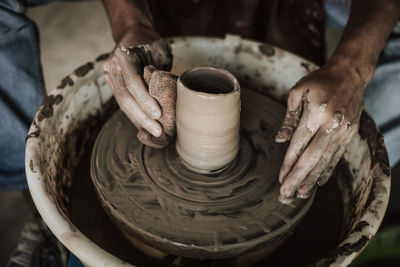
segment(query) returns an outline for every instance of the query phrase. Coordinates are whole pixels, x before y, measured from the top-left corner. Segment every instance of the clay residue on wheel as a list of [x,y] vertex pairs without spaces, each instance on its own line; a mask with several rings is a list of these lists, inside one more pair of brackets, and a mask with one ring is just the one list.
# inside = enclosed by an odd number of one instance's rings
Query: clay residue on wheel
[[[138,267],[153,266],[172,266],[172,262],[181,262],[182,264],[177,266],[221,266],[234,267],[231,259],[205,261],[181,258],[170,254],[163,263],[152,260],[132,246],[130,242],[126,239],[101,206],[91,181],[89,167],[91,150],[94,143],[87,142],[84,155],[80,158],[80,162],[74,169],[74,174],[71,188],[68,192],[70,205],[69,218],[80,231],[91,240],[110,253]],[[342,226],[342,209],[341,196],[336,181],[339,177],[335,175],[323,188],[317,192],[313,205],[302,221],[283,245],[266,259],[254,266],[307,266],[320,258],[330,250],[335,248],[338,243]],[[98,134],[93,130],[92,134],[95,138]],[[345,165],[340,168],[347,168]],[[189,265],[184,264],[189,262]]]
[[94,148],[91,168],[93,181],[101,202],[117,224],[128,238],[137,239],[160,250],[187,257],[204,258],[228,258],[253,251],[261,247],[274,247],[290,233],[287,229],[292,229],[305,214],[312,202],[312,198],[308,200],[298,200],[291,206],[285,206],[278,201],[279,185],[277,178],[286,145],[274,143],[274,136],[284,115],[284,108],[268,98],[244,88],[242,92],[241,142],[239,155],[229,167],[214,175],[202,175],[188,170],[179,159],[173,145],[163,150],[158,150],[143,146],[135,137],[136,129],[120,111],[108,121],[99,135]]

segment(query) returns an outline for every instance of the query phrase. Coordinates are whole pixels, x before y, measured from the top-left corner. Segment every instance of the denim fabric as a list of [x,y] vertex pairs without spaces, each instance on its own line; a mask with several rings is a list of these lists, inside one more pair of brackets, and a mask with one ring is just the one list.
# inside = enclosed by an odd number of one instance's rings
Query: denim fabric
[[[399,106],[400,96],[400,35],[398,31],[400,23],[398,22],[396,27],[389,38],[381,55],[373,77],[367,87],[364,95],[365,107],[374,119],[384,136],[386,146],[388,151],[390,163],[392,167],[400,160],[400,110]],[[349,15],[349,8],[348,1],[325,0],[325,7],[327,22],[328,26],[334,28],[344,28],[347,22]]]
[[68,267],[84,267],[84,266],[80,261],[74,254],[70,253],[69,261],[68,263]]
[[367,87],[364,96],[365,106],[379,127],[385,139],[385,142],[389,157],[389,160],[392,167],[400,160],[400,110],[399,106],[400,96],[400,60],[379,64],[371,81]]
[[24,164],[25,140],[26,135],[34,114],[39,106],[45,95],[44,85],[42,71],[40,63],[40,55],[38,39],[38,32],[35,24],[25,16],[26,5],[23,5],[24,1],[16,1],[8,0],[0,2],[0,113],[2,117],[0,125],[0,190],[21,190],[27,188]]

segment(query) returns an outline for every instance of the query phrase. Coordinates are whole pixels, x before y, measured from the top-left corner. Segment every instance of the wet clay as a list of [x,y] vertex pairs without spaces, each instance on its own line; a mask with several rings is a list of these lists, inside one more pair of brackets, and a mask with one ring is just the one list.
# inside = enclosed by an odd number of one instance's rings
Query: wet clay
[[188,168],[200,173],[211,173],[225,168],[238,155],[239,147],[240,113],[241,108],[240,89],[240,85],[234,75],[223,69],[208,67],[196,67],[186,71],[179,76],[177,84],[176,121],[177,130],[176,149],[179,156]]
[[[72,223],[91,240],[112,254],[136,266],[144,267],[151,266],[172,266],[173,262],[181,261],[180,265],[175,266],[224,266],[235,267],[230,259],[222,260],[210,260],[206,261],[185,259],[172,255],[167,256],[163,264],[151,259],[132,245],[123,235],[118,228],[111,220],[101,205],[95,192],[93,184],[90,178],[90,154],[97,132],[93,132],[93,138],[87,145],[86,153],[81,159],[74,176],[69,194],[69,212]],[[275,266],[279,267],[294,266],[307,266],[318,260],[329,251],[337,246],[342,228],[343,214],[343,205],[337,181],[344,172],[335,172],[333,176],[324,187],[318,189],[313,203],[309,211],[304,218],[294,230],[284,244],[268,257],[254,266]],[[337,168],[348,173],[348,167],[341,161]]]
[[181,80],[184,85],[194,91],[212,94],[225,94],[229,93],[233,91],[235,86],[235,82],[233,80],[227,79],[226,75],[217,71],[212,71],[213,68],[203,67],[203,69],[197,68],[197,72],[190,71],[187,73],[182,74]]
[[268,98],[245,88],[242,92],[241,135],[240,152],[234,161],[224,170],[212,175],[203,175],[186,169],[179,158],[173,145],[161,150],[153,149],[142,145],[136,138],[136,129],[121,112],[116,113],[105,125],[98,137],[92,155],[91,174],[100,199],[108,212],[129,239],[138,240],[161,251],[190,258],[211,259],[230,258],[268,248],[263,254],[268,254],[280,244],[309,209],[313,198],[302,200],[298,199],[290,206],[281,204],[278,200],[279,192],[278,172],[285,153],[286,145],[274,143],[274,136],[284,115],[284,108]]

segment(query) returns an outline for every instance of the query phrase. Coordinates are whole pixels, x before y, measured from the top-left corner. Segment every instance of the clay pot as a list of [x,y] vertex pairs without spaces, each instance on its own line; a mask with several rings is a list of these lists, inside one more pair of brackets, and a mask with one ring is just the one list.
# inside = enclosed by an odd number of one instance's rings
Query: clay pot
[[214,172],[222,169],[228,165],[237,155],[239,148],[240,102],[240,88],[239,83],[235,77],[229,72],[225,70],[209,67],[196,67],[185,72],[178,78],[177,89],[177,110],[176,117],[177,135],[176,148],[181,160],[191,169],[203,173]]

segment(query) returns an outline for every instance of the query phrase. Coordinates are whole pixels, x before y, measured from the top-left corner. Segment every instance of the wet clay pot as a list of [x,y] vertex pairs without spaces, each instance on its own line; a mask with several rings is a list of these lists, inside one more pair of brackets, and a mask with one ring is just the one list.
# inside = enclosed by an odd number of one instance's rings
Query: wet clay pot
[[[130,253],[136,256],[128,261],[110,248],[110,243],[99,241],[97,236],[106,234],[109,228],[99,230],[98,234],[90,236],[74,219],[69,207],[76,191],[72,191],[71,186],[83,170],[78,167],[85,152],[91,152],[93,148],[93,141],[113,107],[112,95],[103,75],[102,63],[108,55],[102,55],[95,60],[76,69],[73,73],[62,80],[59,87],[54,89],[45,100],[36,115],[27,137],[26,156],[26,171],[29,188],[35,203],[42,217],[51,230],[65,246],[88,266],[154,266],[158,264],[142,264],[139,260],[141,254]],[[390,171],[387,155],[382,136],[368,113],[364,111],[360,123],[360,130],[342,159],[340,166],[345,165],[347,169],[338,169],[333,181],[339,188],[343,212],[342,224],[336,245],[314,261],[307,263],[311,266],[347,266],[366,247],[379,228],[387,206],[390,188]],[[200,65],[226,69],[235,75],[242,84],[251,84],[251,91],[266,95],[284,105],[290,89],[300,78],[316,68],[313,64],[281,49],[262,43],[244,40],[236,36],[228,36],[224,39],[210,38],[171,38],[170,42],[174,53],[174,62],[173,73],[180,74],[186,70]],[[100,227],[101,220],[96,219],[93,210],[89,209],[81,216],[86,220],[90,220],[91,229]]]
[[186,71],[178,77],[177,87],[177,112],[176,116],[177,132],[176,149],[180,157],[188,167],[198,172],[205,173],[215,172],[226,167],[236,156],[239,150],[240,103],[240,88],[239,83],[235,77],[226,70],[208,67],[199,67]]

